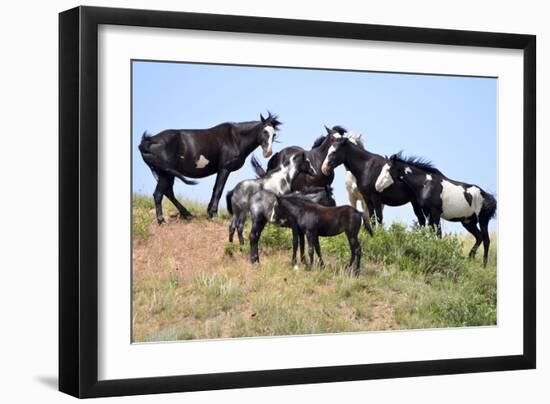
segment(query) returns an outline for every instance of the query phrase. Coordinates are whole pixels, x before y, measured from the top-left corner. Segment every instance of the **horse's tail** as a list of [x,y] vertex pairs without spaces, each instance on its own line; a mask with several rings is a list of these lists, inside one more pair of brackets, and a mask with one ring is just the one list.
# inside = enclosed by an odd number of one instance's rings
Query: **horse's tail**
[[497,201],[494,195],[488,193],[484,193],[483,198],[483,202],[481,211],[490,219],[494,218],[496,214],[497,205]]
[[251,158],[251,164],[258,177],[261,178],[265,177],[267,173],[266,172],[258,161],[254,155]]
[[232,215],[233,214],[232,203],[231,199],[232,201],[233,190],[226,192],[226,204],[228,212]]
[[364,213],[366,212],[360,212],[365,229],[369,234],[371,236],[373,236],[373,231],[371,226],[370,219],[367,214]]
[[158,179],[159,171],[164,172],[175,177],[179,179],[186,184],[191,185],[196,185],[197,182],[186,178],[178,171],[168,166],[168,165],[164,160],[160,158],[151,151],[151,146],[154,142],[151,137],[144,132],[139,146],[138,146],[143,159],[152,171],[154,176]]

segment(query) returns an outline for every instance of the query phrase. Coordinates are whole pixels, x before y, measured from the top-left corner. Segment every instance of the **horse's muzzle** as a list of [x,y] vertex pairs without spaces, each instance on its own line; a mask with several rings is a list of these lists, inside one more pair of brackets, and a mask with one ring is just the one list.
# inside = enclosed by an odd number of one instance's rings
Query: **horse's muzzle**
[[269,150],[265,151],[264,149],[263,154],[263,155],[265,158],[269,158],[272,154],[272,150]]
[[321,168],[322,173],[326,176],[329,176],[330,174],[330,170],[327,166],[323,164]]

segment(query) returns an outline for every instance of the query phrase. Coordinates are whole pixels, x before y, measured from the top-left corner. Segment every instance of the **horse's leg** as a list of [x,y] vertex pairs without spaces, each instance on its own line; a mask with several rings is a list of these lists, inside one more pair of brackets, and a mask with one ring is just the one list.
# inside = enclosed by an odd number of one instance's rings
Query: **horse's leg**
[[485,267],[487,266],[489,249],[490,243],[490,239],[488,231],[488,226],[489,218],[487,218],[483,215],[480,215],[479,222],[481,233],[483,240],[484,251],[483,262],[483,266]]
[[426,221],[424,213],[422,209],[419,204],[415,201],[411,201],[411,203],[413,207],[414,212],[417,218],[419,226],[423,227],[426,225]]
[[292,248],[293,248],[292,252],[291,265],[294,267],[296,264],[296,255],[298,247],[299,239],[299,232],[296,226],[292,225]]
[[303,232],[299,230],[299,237],[300,255],[301,263],[304,264],[306,264],[305,250],[305,237]]
[[156,216],[158,224],[160,225],[165,222],[164,218],[163,217],[162,204],[162,200],[164,195],[162,191],[162,187],[161,183],[163,182],[163,177],[159,176],[158,178],[157,185],[153,194],[154,202],[155,202]]
[[314,238],[315,240],[315,236],[312,231],[308,231],[306,234],[308,243],[309,267],[311,271],[313,269],[314,259],[314,247],[315,243]]
[[469,257],[470,259],[474,259],[478,248],[482,241],[482,236],[480,231],[477,226],[477,219],[473,219],[467,222],[462,222],[463,227],[469,231],[475,238],[475,243],[471,249],[469,253]]
[[379,225],[382,225],[383,221],[383,207],[380,201],[375,201],[377,202],[373,202],[374,208],[375,214],[376,212],[377,221]]
[[359,275],[360,271],[361,247],[357,237],[360,227],[360,221],[358,226],[356,232],[350,231],[346,233],[350,247],[351,255],[350,261],[348,267],[350,272],[352,271],[354,262],[356,263],[355,268],[355,275]]
[[175,206],[178,210],[181,216],[185,219],[191,219],[193,216],[176,198],[173,191],[174,179],[174,177],[171,177],[164,193],[164,194]]
[[361,205],[363,211],[366,216],[370,218],[371,213],[370,212],[369,208],[363,197],[364,196],[360,196],[359,198]]
[[265,217],[259,217],[254,220],[249,237],[250,243],[250,259],[252,263],[259,263],[259,258],[258,245],[259,239],[264,228],[266,223]]
[[314,246],[315,250],[319,258],[319,264],[321,268],[324,267],[324,262],[322,257],[321,252],[319,241],[319,237],[317,236],[316,235],[314,240],[315,242]]
[[246,212],[240,212],[237,218],[237,223],[236,221],[237,226],[237,230],[239,241],[239,242],[241,249],[244,245],[244,240],[243,231],[246,220]]
[[233,241],[234,233],[236,229],[236,225],[237,215],[235,214],[233,214],[229,227],[229,242],[232,243]]
[[229,169],[223,169],[218,172],[215,183],[211,199],[209,203],[207,211],[209,218],[211,218],[217,214],[218,208],[219,199],[220,199],[227,180],[230,173]]
[[350,202],[350,205],[354,208],[356,208],[357,203],[357,199],[355,193],[352,191],[348,191],[348,198]]

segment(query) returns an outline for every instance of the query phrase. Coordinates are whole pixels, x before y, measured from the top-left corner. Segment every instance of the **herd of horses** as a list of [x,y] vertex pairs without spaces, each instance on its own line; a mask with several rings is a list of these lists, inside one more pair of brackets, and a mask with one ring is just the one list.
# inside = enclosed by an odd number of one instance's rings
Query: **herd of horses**
[[[224,123],[208,129],[190,130],[165,130],[153,136],[143,134],[139,149],[143,158],[157,180],[154,196],[157,222],[163,224],[162,200],[165,196],[174,204],[183,218],[191,220],[192,214],[174,197],[173,186],[176,178],[191,186],[197,182],[187,178],[201,178],[217,174],[216,180],[207,212],[209,217],[216,215],[225,184],[230,173],[241,168],[250,154],[260,145],[265,159],[270,157],[265,170],[253,155],[250,161],[258,177],[242,181],[226,194],[227,209],[232,216],[229,228],[229,241],[232,242],[236,230],[241,247],[245,243],[243,232],[246,219],[250,217],[253,222],[249,236],[250,258],[253,263],[259,262],[259,242],[262,231],[267,223],[290,228],[292,232],[292,264],[296,265],[296,255],[299,246],[301,262],[305,264],[305,238],[308,243],[309,267],[313,268],[315,252],[323,266],[319,238],[346,233],[351,253],[349,269],[356,274],[360,272],[361,247],[357,237],[362,224],[372,236],[371,218],[382,224],[384,206],[399,206],[410,203],[420,226],[430,225],[441,238],[441,219],[461,223],[476,239],[469,255],[473,259],[480,245],[484,246],[483,265],[487,265],[490,238],[487,225],[496,212],[496,198],[478,186],[449,179],[430,162],[420,158],[406,157],[399,153],[387,157],[366,150],[360,135],[347,131],[343,126],[325,127],[326,133],[317,139],[310,150],[295,146],[286,147],[273,155],[272,147],[281,124],[276,115],[269,113],[267,118],[260,114],[260,120],[240,123]],[[346,185],[351,205],[336,206],[331,186],[335,178],[333,169],[342,164],[346,170]],[[362,206],[362,212],[355,209],[359,200]]]

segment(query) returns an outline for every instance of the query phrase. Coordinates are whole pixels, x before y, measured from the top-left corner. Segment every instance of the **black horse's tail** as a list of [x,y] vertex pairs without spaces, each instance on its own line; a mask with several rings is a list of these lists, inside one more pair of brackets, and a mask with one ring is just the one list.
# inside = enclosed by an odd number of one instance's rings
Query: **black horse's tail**
[[267,173],[263,168],[254,155],[251,158],[251,164],[258,177],[258,178],[262,178],[266,176]]
[[227,209],[230,214],[233,214],[232,205],[232,200],[231,202],[233,191],[233,190],[226,192],[226,203]]
[[139,149],[143,159],[152,171],[154,176],[158,179],[159,171],[172,175],[182,181],[186,184],[191,185],[196,185],[197,182],[186,178],[180,173],[176,170],[168,166],[168,165],[165,161],[154,154],[151,150],[151,146],[154,142],[150,136],[148,136],[146,132],[144,132],[141,141],[139,145]]
[[483,197],[482,212],[490,219],[494,218],[496,214],[497,205],[497,201],[493,194],[485,193],[481,196]]
[[371,226],[370,219],[366,213],[364,212],[359,213],[361,214],[363,222],[365,229],[369,234],[371,236],[373,236],[373,231]]

